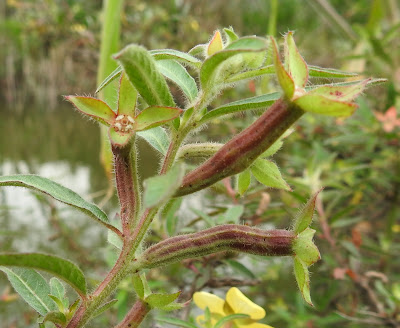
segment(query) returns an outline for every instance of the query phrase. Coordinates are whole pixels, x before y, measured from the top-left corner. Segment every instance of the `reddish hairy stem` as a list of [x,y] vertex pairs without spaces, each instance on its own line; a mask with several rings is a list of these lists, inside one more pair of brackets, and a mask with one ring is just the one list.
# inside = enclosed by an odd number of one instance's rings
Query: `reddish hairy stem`
[[271,146],[287,129],[304,114],[304,111],[297,106],[283,99],[279,99],[262,115],[252,124],[225,144],[222,148],[209,159],[197,168],[186,175],[180,188],[175,195],[176,197],[186,195],[205,188],[227,177],[238,173],[249,167],[255,159]]
[[140,260],[142,268],[152,268],[161,266],[180,261],[184,259],[198,257],[222,251],[234,251],[266,256],[289,256],[294,255],[292,245],[297,236],[294,232],[286,230],[262,230],[257,228],[240,225],[230,224],[218,226],[195,233],[168,238],[152,246],[145,251]]
[[122,322],[118,324],[115,328],[138,328],[148,313],[151,309],[149,305],[145,302],[142,300],[137,300]]

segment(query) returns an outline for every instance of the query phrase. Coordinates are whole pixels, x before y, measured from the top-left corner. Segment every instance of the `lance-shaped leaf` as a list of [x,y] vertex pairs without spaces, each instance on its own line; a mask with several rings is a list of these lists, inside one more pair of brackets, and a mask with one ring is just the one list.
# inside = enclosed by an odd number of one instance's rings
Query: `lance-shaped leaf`
[[190,102],[194,100],[197,96],[198,92],[197,86],[195,81],[193,78],[182,65],[173,60],[158,60],[156,64],[161,73],[167,78],[173,82],[183,91],[187,98]]
[[74,207],[93,218],[104,225],[108,228],[117,232],[119,232],[109,222],[107,215],[97,206],[84,200],[82,197],[73,191],[53,181],[46,178],[34,175],[13,175],[9,176],[0,176],[0,186],[13,186],[24,187],[47,194],[57,200]]
[[249,79],[252,79],[260,77],[266,75],[272,74],[275,72],[275,68],[272,64],[268,66],[262,67],[258,69],[252,70],[247,71],[235,74],[228,78],[225,82],[228,83],[233,83]]
[[[86,280],[81,270],[73,263],[67,260],[51,255],[36,253],[4,253],[0,255],[0,266],[4,266],[8,267],[11,266],[22,267],[46,271],[47,272],[63,280],[76,290],[79,295],[84,299],[86,298]],[[47,294],[50,294],[50,289]]]
[[135,129],[139,131],[149,129],[161,125],[178,117],[182,112],[182,110],[178,108],[170,107],[153,106],[145,109],[138,115],[135,119],[136,124]]
[[140,299],[144,299],[145,292],[144,291],[144,284],[142,280],[142,276],[139,274],[134,274],[132,278],[133,284],[133,288]]
[[51,291],[50,298],[51,296],[55,297],[53,299],[57,304],[59,306],[59,310],[62,312],[69,307],[69,300],[65,295],[65,290],[64,285],[56,278],[54,277],[50,279],[50,285]]
[[300,54],[295,44],[293,37],[293,32],[288,32],[285,37],[285,63],[286,69],[292,78],[296,86],[299,87],[304,88],[307,83],[308,79],[308,68],[306,63],[303,58]]
[[150,294],[150,295],[146,297],[145,302],[149,304],[152,308],[162,308],[166,306],[176,300],[179,296],[181,292],[176,292],[178,293],[168,294]]
[[52,311],[56,311],[57,307],[53,300],[49,297],[50,291],[50,287],[44,278],[37,272],[31,269],[14,268],[12,269],[0,266],[0,268],[7,276],[11,284],[17,293],[34,309],[43,316]]
[[173,107],[175,104],[166,82],[164,78],[157,68],[155,61],[147,50],[143,47],[134,44],[126,47],[114,57],[121,65],[126,73],[130,81],[149,106],[168,106]]
[[250,185],[251,181],[251,173],[250,169],[246,169],[238,174],[237,177],[237,191],[240,196],[241,196],[246,192]]
[[160,50],[151,50],[149,51],[152,56],[157,60],[163,60],[167,59],[174,60],[183,64],[191,66],[195,68],[199,68],[200,67],[202,62],[197,58],[187,53],[171,49],[162,49]]
[[233,30],[233,28],[224,28],[223,30],[225,34],[227,42],[228,45],[233,42],[239,39],[239,37]]
[[296,217],[293,229],[294,232],[299,233],[303,232],[305,229],[309,227],[312,221],[316,203],[317,197],[321,190],[320,190],[314,194],[306,204],[303,208],[300,209],[296,216]]
[[329,68],[324,68],[316,66],[310,65],[308,67],[309,71],[309,75],[310,77],[331,78],[343,78],[354,77],[359,75],[358,73],[342,71],[340,70]]
[[298,235],[294,242],[293,247],[294,252],[296,256],[309,266],[321,259],[319,251],[317,247],[313,242],[313,238],[315,233],[315,230],[307,228]]
[[[200,73],[200,81],[203,89],[207,89],[213,86],[218,75],[222,73],[220,71],[221,65],[230,58],[237,55],[241,54],[261,52],[265,51],[266,47],[266,44],[264,39],[253,37],[249,37],[247,38],[242,38],[230,44],[223,50],[216,53],[205,60],[201,68]],[[243,64],[246,64],[246,60],[244,59],[235,64],[239,67],[243,67]],[[232,72],[233,74],[238,72]],[[225,67],[228,69],[230,67]]]
[[45,316],[37,320],[40,325],[46,322],[51,322],[57,324],[62,325],[66,324],[67,320],[67,319],[64,313],[58,311],[54,311],[47,313]]
[[311,299],[310,292],[310,281],[308,269],[307,265],[300,259],[296,256],[294,258],[294,271],[296,280],[300,291],[303,298],[309,305],[313,306]]
[[94,98],[90,97],[78,96],[66,96],[65,99],[72,103],[74,107],[84,114],[89,116],[95,119],[104,124],[108,125],[112,124],[116,116],[116,115],[112,110],[106,103],[101,100]]
[[206,44],[200,44],[193,47],[193,48],[188,51],[188,54],[197,58],[202,58],[206,57],[206,50],[208,45]]
[[280,98],[280,94],[277,92],[273,92],[275,93],[271,93],[259,96],[248,98],[241,100],[232,102],[221,106],[207,113],[203,116],[199,122],[199,124],[203,124],[218,117],[225,115],[234,114],[234,113],[246,110],[252,110],[256,109],[265,108],[271,105]]
[[311,95],[320,95],[325,97],[329,99],[340,101],[351,101],[355,99],[360,93],[364,91],[368,83],[372,79],[367,79],[358,83],[350,85],[345,86],[335,85],[329,85],[321,86],[311,90],[306,94]]
[[135,109],[138,95],[137,91],[127,77],[125,73],[123,73],[120,79],[120,83],[118,97],[118,115],[128,115],[134,118],[135,114]]
[[98,316],[116,304],[119,301],[116,299],[114,299],[105,303],[95,310],[91,316],[91,318],[97,317]]
[[170,169],[166,174],[152,177],[145,180],[144,183],[145,188],[144,195],[144,204],[146,208],[150,208],[162,203],[174,194],[181,184],[184,174],[184,167],[182,163],[178,163]]
[[266,186],[286,190],[291,190],[290,186],[286,183],[281,174],[276,164],[271,161],[258,158],[251,167],[251,171],[254,176],[258,181]]
[[357,104],[348,102],[342,101],[333,100],[322,95],[318,94],[306,94],[294,100],[295,104],[305,111],[310,112],[332,116],[341,117],[346,117],[352,115],[356,108],[358,107]]
[[275,69],[278,81],[284,93],[287,98],[292,99],[293,96],[295,91],[295,85],[294,81],[287,71],[286,72],[285,68],[280,59],[278,47],[276,42],[274,38],[272,36],[271,38],[273,49],[273,56]]
[[120,66],[118,66],[98,87],[95,92],[96,93],[100,92],[103,89],[109,84],[120,76],[122,71],[122,67]]
[[223,43],[221,34],[219,30],[217,30],[214,34],[207,47],[207,56],[210,56],[222,50],[223,48]]
[[163,155],[165,155],[168,149],[170,141],[168,135],[165,130],[161,127],[157,127],[147,130],[143,131],[139,131],[138,130],[137,135],[142,138],[148,143],[155,149]]

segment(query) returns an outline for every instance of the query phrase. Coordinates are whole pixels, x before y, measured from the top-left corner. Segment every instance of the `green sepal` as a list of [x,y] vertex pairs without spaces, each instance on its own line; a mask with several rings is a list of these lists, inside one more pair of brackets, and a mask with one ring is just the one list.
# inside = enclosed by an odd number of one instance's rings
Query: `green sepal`
[[335,100],[331,99],[319,94],[312,94],[308,93],[294,100],[294,103],[306,112],[310,112],[320,114],[338,117],[347,117],[353,114],[358,106],[354,103]]
[[91,97],[77,96],[65,96],[64,98],[68,101],[72,103],[74,107],[84,114],[89,116],[106,125],[110,125],[114,122],[116,115],[112,109],[103,101],[99,99]]
[[305,229],[309,227],[312,221],[315,208],[316,201],[318,195],[321,190],[320,190],[314,194],[309,200],[304,207],[300,209],[296,216],[295,222],[294,224],[293,231],[298,234],[299,233],[303,232]]
[[145,302],[151,306],[153,308],[162,308],[173,302],[178,298],[181,293],[180,290],[179,292],[171,294],[157,294],[155,293],[151,294],[145,298]]
[[221,34],[219,30],[216,30],[212,38],[208,44],[207,49],[207,56],[210,56],[222,50],[224,46],[223,43]]
[[285,66],[287,71],[292,78],[294,82],[295,86],[303,88],[306,86],[308,79],[308,67],[302,56],[300,54],[295,44],[293,37],[293,32],[288,32],[285,37]]
[[127,77],[125,72],[121,75],[120,82],[118,100],[118,115],[128,115],[132,117],[136,115],[135,111],[138,94],[137,90],[133,86]]
[[332,100],[345,102],[348,101],[352,101],[364,91],[367,85],[371,79],[367,79],[355,84],[345,86],[337,85],[326,85],[315,88],[308,92],[307,95],[320,95]]
[[310,291],[310,280],[308,268],[306,264],[300,259],[296,256],[294,258],[294,271],[296,280],[300,291],[303,298],[309,305],[313,306],[313,304],[311,300]]
[[286,183],[281,174],[277,165],[271,161],[259,158],[254,161],[254,162],[250,168],[253,175],[258,181],[266,186],[290,191],[291,190],[290,186]]
[[278,47],[276,42],[274,38],[272,37],[271,36],[271,40],[273,48],[273,55],[275,70],[279,84],[281,87],[285,95],[288,99],[292,99],[293,96],[295,92],[295,85],[294,81],[287,71],[286,72],[285,68],[280,59]]
[[315,229],[306,228],[305,230],[298,234],[294,242],[292,247],[296,257],[300,258],[308,267],[316,262],[321,259],[320,253],[316,245],[314,244],[313,239],[315,233]]
[[137,116],[135,118],[135,130],[140,131],[150,129],[164,124],[169,121],[173,120],[178,117],[182,112],[182,110],[178,108],[172,107],[153,106],[145,109]]
[[108,131],[108,134],[110,142],[114,145],[121,148],[127,145],[129,141],[132,137],[134,135],[134,131],[133,131],[130,133],[117,132],[113,127],[110,127]]
[[234,31],[232,27],[228,28],[224,28],[223,30],[226,38],[227,44],[228,45],[233,42],[239,39],[239,37]]

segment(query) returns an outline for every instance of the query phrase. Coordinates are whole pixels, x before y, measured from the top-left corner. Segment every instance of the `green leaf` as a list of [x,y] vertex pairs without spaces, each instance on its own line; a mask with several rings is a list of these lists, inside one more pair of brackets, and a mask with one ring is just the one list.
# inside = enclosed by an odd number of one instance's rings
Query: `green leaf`
[[186,304],[184,303],[178,303],[174,302],[176,303],[171,303],[165,306],[161,307],[160,306],[160,310],[168,312],[171,311],[181,310],[182,308],[186,306]]
[[79,195],[73,191],[57,183],[46,178],[34,175],[13,175],[9,176],[0,176],[0,186],[13,186],[24,187],[38,191],[46,194],[61,202],[72,206],[100,222],[108,228],[113,228],[110,224],[107,216],[100,208],[93,204],[86,201]]
[[170,197],[174,194],[181,184],[184,174],[184,167],[182,163],[178,163],[169,170],[166,174],[162,175],[155,176],[147,179],[144,182],[145,189],[144,194],[144,205],[146,208],[150,208],[162,203],[166,201]]
[[141,131],[153,128],[161,125],[178,117],[182,113],[182,109],[171,107],[154,106],[144,109],[135,119],[135,130]]
[[181,63],[184,64],[191,66],[195,68],[199,68],[200,67],[202,62],[197,58],[187,53],[171,49],[162,49],[160,50],[151,50],[149,51],[152,56],[157,60],[160,60],[171,59]]
[[165,106],[174,107],[175,103],[169,90],[166,82],[164,78],[157,68],[155,61],[146,49],[137,45],[130,45],[126,47],[114,57],[121,65],[126,73],[130,81],[149,106]]
[[273,47],[273,56],[275,69],[279,84],[284,92],[285,96],[291,100],[293,96],[295,91],[295,85],[294,81],[287,71],[285,69],[280,59],[278,47],[276,42],[274,38],[272,36],[271,39]]
[[309,75],[310,77],[329,78],[345,78],[358,76],[358,73],[348,72],[338,70],[330,68],[324,68],[316,66],[309,65],[308,67],[309,71]]
[[319,251],[317,247],[313,241],[313,237],[316,231],[307,227],[304,231],[298,234],[293,244],[293,250],[297,257],[302,260],[305,264],[309,266],[321,259]]
[[293,229],[295,233],[300,233],[304,231],[305,229],[309,227],[312,221],[316,203],[317,197],[321,190],[319,190],[314,194],[303,208],[299,210],[299,211],[296,216],[295,223]]
[[244,210],[244,206],[242,205],[236,205],[226,209],[228,210],[224,213],[224,217],[229,221],[234,222],[238,222],[243,214]]
[[283,143],[282,138],[281,138],[276,141],[259,157],[264,158],[265,158],[269,157],[273,155],[282,147]]
[[98,316],[110,308],[119,301],[116,299],[114,299],[105,303],[95,310],[91,316],[91,318]]
[[[253,37],[249,37],[245,38],[242,38],[230,44],[223,50],[218,52],[206,59],[201,67],[200,74],[200,81],[203,89],[211,89],[217,80],[217,77],[221,75],[225,78],[230,77],[225,75],[238,73],[237,69],[231,67],[233,63],[229,62],[230,65],[224,65],[224,69],[229,70],[225,73],[221,71],[222,65],[229,59],[234,56],[241,54],[248,54],[265,51],[266,49],[266,44],[264,39]],[[247,62],[243,59],[234,64],[239,68],[239,71],[246,68],[242,66]]]
[[225,317],[221,319],[215,324],[213,328],[221,328],[227,323],[237,319],[245,319],[250,317],[250,316],[246,314],[242,314],[238,313],[239,314],[232,314]]
[[236,271],[242,275],[247,277],[251,279],[257,279],[253,272],[244,265],[241,263],[235,260],[230,259],[222,260],[230,266]]
[[160,308],[164,307],[173,302],[178,298],[181,292],[176,292],[178,293],[168,294],[150,294],[147,298],[146,296],[145,302],[149,304],[152,308]]
[[285,63],[287,67],[288,72],[292,78],[296,86],[303,88],[306,86],[308,79],[308,68],[306,63],[303,58],[300,54],[295,44],[293,37],[293,32],[288,32],[285,37]]
[[179,327],[188,328],[196,328],[198,327],[189,322],[181,320],[181,319],[166,317],[156,317],[156,320],[160,322],[172,325]]
[[358,106],[354,103],[345,102],[341,101],[333,100],[324,96],[317,94],[306,94],[295,100],[293,102],[305,111],[320,114],[339,117],[346,117],[352,115]]
[[122,250],[123,244],[123,242],[121,238],[115,233],[110,230],[109,229],[107,236],[107,240],[108,242],[119,250]]
[[27,269],[15,268],[11,269],[0,266],[0,269],[7,275],[8,279],[15,290],[30,306],[43,316],[52,311],[57,311],[57,306],[49,296],[50,292],[50,287],[44,278],[37,272],[31,269]]
[[75,107],[77,109],[84,114],[89,116],[106,125],[112,125],[116,116],[116,115],[110,107],[104,102],[102,100],[90,97],[78,96],[65,96],[65,99],[73,104]]
[[103,89],[109,84],[120,76],[122,71],[122,67],[120,66],[119,66],[100,84],[95,92],[96,93],[100,92]]
[[188,51],[188,54],[197,58],[204,58],[206,53],[207,44],[198,44]]
[[248,98],[233,102],[221,106],[207,113],[203,116],[199,122],[199,125],[207,122],[221,116],[231,114],[242,111],[247,110],[251,110],[256,109],[265,108],[271,105],[281,97],[280,93],[274,92],[275,93],[264,94],[264,95]]
[[300,259],[296,256],[294,258],[294,271],[296,280],[300,291],[303,298],[309,305],[313,306],[311,299],[310,292],[310,281],[308,269],[307,265]]
[[289,185],[285,182],[280,173],[279,169],[276,164],[271,161],[258,158],[253,164],[250,169],[255,178],[261,183],[268,187],[271,187],[290,191],[291,189]]
[[133,288],[140,299],[144,299],[144,285],[140,274],[136,274],[132,276],[133,282]]
[[61,308],[59,309],[62,313],[64,309],[68,309],[69,305],[69,301],[67,297],[65,295],[65,290],[64,286],[61,281],[54,277],[50,279],[51,296],[53,296],[57,298],[61,303]]
[[228,28],[224,28],[223,30],[225,34],[227,42],[228,45],[233,42],[239,39],[239,36],[234,32],[232,27]]
[[251,171],[248,169],[246,169],[238,174],[237,177],[237,191],[240,196],[244,195],[245,191],[246,192],[250,185],[251,181]]
[[171,200],[170,200],[164,208],[162,213],[162,217],[165,221],[166,230],[168,235],[172,237],[176,235],[177,229],[178,218],[176,214],[176,213],[179,209],[182,203],[183,198],[176,198]]
[[272,74],[276,71],[273,65],[269,65],[269,66],[262,67],[254,70],[251,70],[240,73],[235,74],[228,78],[225,82],[228,83],[233,83],[249,79],[252,79],[260,77],[264,75]]
[[38,320],[39,325],[40,324],[42,324],[46,322],[51,322],[57,324],[63,325],[66,324],[67,320],[67,319],[64,313],[57,311],[53,311],[48,313],[43,317]]
[[158,127],[143,131],[141,131],[137,132],[137,135],[147,141],[151,146],[162,154],[165,155],[168,149],[170,141],[168,136],[164,129],[161,127]]
[[173,60],[162,60],[155,62],[160,72],[167,78],[173,82],[183,91],[187,98],[190,102],[194,100],[197,96],[198,92],[197,86],[195,81],[193,78],[182,65]]
[[[86,280],[81,270],[73,263],[67,260],[51,255],[36,253],[25,253],[21,254],[15,253],[4,253],[0,255],[0,266],[13,266],[29,268],[45,271],[63,280],[76,290],[79,295],[84,299],[86,298]],[[50,294],[50,289],[47,293]]]
[[124,72],[121,77],[120,82],[118,98],[118,115],[128,115],[132,117],[136,116],[135,112],[137,99],[138,95],[137,91],[127,77]]

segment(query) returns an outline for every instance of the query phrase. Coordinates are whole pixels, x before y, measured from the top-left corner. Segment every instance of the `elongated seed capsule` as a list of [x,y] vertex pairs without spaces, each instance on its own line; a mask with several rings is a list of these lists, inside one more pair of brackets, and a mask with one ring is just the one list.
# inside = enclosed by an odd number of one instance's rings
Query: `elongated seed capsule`
[[230,224],[218,226],[195,233],[172,237],[162,241],[150,247],[143,253],[140,260],[144,268],[152,268],[161,266],[180,261],[184,259],[203,256],[223,251],[234,251],[266,256],[289,256],[294,255],[292,248],[293,243],[296,238],[295,232],[284,230],[262,230],[258,228],[240,225]]
[[238,173],[249,167],[254,161],[258,157],[266,150],[296,121],[305,113],[302,109],[282,98],[277,101],[263,114],[252,124],[225,144],[219,151],[201,165],[194,170],[188,173],[184,178],[181,186],[174,196],[176,197],[186,195],[205,188],[227,177]]

